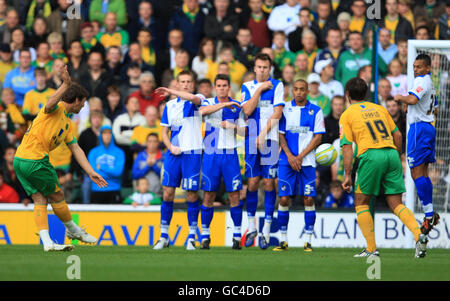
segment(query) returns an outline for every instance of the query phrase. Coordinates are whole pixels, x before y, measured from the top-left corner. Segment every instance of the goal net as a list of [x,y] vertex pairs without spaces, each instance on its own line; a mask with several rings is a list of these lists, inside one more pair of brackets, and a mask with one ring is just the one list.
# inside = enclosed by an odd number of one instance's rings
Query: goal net
[[[449,212],[450,206],[450,88],[450,79],[449,75],[450,71],[450,41],[413,40],[408,40],[408,89],[412,87],[414,79],[413,64],[416,56],[421,53],[428,54],[431,58],[432,63],[431,70],[431,75],[436,92],[437,110],[435,125],[436,131],[436,163],[430,164],[428,171],[431,180],[433,184],[433,204],[434,210],[440,213],[445,213]],[[417,197],[414,183],[411,178],[409,168],[407,166],[406,177],[406,198],[407,206],[416,213],[423,212],[420,202]]]

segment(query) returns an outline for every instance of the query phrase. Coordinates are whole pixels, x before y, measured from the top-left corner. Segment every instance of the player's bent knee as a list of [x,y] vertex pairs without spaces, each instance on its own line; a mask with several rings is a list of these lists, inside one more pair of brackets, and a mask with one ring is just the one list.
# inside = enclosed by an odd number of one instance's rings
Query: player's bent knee
[[36,193],[31,195],[31,199],[32,198],[34,203],[40,205],[47,205],[48,201],[47,199],[42,193],[38,192]]
[[304,200],[304,205],[307,206],[312,206],[314,205],[314,201],[313,197],[305,197]]
[[282,196],[280,199],[279,204],[280,206],[287,207],[290,205],[290,197],[286,196]]
[[198,200],[198,196],[197,191],[187,191],[186,194],[186,198],[188,202],[194,202]]
[[65,196],[63,191],[61,189],[60,191],[53,193],[48,196],[50,203],[57,203],[61,202],[65,200]]
[[233,207],[234,207],[238,206],[240,202],[239,195],[239,191],[235,191],[235,192],[228,193],[228,197],[230,202],[230,206]]
[[264,179],[264,190],[269,191],[271,191],[275,189],[275,183],[274,179]]

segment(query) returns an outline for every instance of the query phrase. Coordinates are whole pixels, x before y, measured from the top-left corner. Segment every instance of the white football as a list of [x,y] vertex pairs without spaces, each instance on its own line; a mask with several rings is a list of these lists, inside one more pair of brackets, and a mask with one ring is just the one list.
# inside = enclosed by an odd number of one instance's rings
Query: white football
[[328,143],[324,143],[317,147],[315,155],[316,162],[320,165],[324,166],[328,166],[332,165],[335,161],[337,157],[337,152],[333,145]]

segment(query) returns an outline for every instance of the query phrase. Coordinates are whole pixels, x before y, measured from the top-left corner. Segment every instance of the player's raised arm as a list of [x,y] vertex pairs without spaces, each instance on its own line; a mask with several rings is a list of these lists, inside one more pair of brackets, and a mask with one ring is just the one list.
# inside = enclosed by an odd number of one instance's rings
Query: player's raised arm
[[108,186],[108,184],[100,175],[95,172],[89,163],[89,162],[84,152],[77,143],[73,143],[68,145],[69,148],[73,154],[76,160],[82,168],[89,176],[93,182],[97,184],[99,187],[104,188]]
[[155,90],[155,92],[165,97],[169,96],[170,95],[175,95],[183,99],[190,101],[198,106],[202,104],[203,99],[197,95],[185,91],[181,91],[167,88],[164,87],[160,87]]
[[273,89],[273,85],[271,81],[266,81],[257,89],[252,97],[242,105],[242,111],[243,109],[245,115],[249,116],[253,113],[256,108],[262,93],[267,90]]
[[61,99],[63,95],[71,84],[71,79],[67,69],[67,65],[66,65],[63,72],[62,76],[63,82],[61,86],[52,94],[48,100],[44,110],[45,110],[45,113],[49,113],[53,111],[58,103]]
[[214,105],[210,105],[202,106],[199,110],[200,114],[204,116],[212,114],[224,108],[229,108],[231,109],[234,105],[234,107],[239,108],[241,107],[240,104],[234,101],[229,101],[231,102],[219,103]]

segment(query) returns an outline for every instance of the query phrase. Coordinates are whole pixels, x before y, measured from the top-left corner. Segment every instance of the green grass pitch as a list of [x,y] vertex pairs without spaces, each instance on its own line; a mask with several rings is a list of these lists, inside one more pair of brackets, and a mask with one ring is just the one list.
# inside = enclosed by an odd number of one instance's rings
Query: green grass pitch
[[[209,250],[186,251],[183,247],[173,247],[155,252],[151,247],[115,246],[77,246],[73,252],[45,253],[40,245],[19,245],[9,246],[1,245],[0,250],[0,281],[11,280],[29,281],[68,280],[66,274],[70,264],[66,263],[68,256],[77,255],[80,259],[81,280],[124,281],[132,280],[139,281],[297,281],[307,280],[312,281],[340,281],[367,280],[366,271],[371,265],[363,258],[352,258],[361,249],[329,248],[317,248],[311,253],[304,252],[302,248],[291,248],[285,252],[274,252],[270,249],[264,250],[255,247],[239,250],[222,247],[213,247]],[[380,249],[381,267],[380,271],[381,281],[406,281],[431,280],[450,281],[450,250],[442,249],[430,249],[425,259],[414,259],[414,250],[394,249]]]

